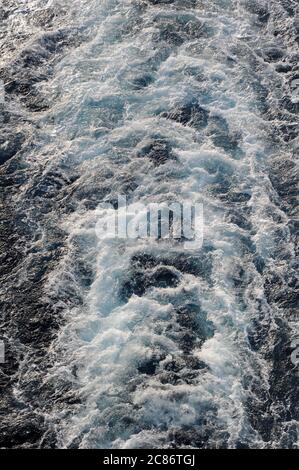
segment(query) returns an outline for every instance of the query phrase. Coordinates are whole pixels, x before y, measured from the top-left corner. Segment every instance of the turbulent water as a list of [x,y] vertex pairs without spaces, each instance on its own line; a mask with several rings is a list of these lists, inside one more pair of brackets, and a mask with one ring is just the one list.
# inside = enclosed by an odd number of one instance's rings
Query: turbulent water
[[[292,343],[298,336],[298,263],[295,240],[298,233],[298,176],[296,162],[298,147],[299,72],[298,67],[299,9],[297,0],[3,0],[0,5],[0,78],[4,86],[0,105],[1,241],[1,336],[5,345],[5,363],[0,365],[1,399],[0,447],[84,448],[298,448],[298,370],[291,361]],[[188,249],[180,242],[157,240],[98,240],[95,229],[102,201],[117,206],[118,195],[127,195],[129,207],[157,202],[203,203],[204,213],[204,243],[201,249]]]

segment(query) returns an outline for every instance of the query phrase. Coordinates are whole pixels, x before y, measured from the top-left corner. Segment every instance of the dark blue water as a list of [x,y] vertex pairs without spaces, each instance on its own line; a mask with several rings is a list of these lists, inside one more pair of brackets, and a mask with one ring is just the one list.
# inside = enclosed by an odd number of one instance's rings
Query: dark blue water
[[[209,0],[137,1],[130,0],[50,1],[6,2],[0,6],[0,76],[5,90],[0,104],[1,240],[1,336],[5,345],[5,364],[1,365],[1,408],[5,416],[1,429],[1,447],[157,448],[295,448],[298,444],[298,372],[291,358],[293,341],[298,337],[297,197],[298,113],[298,3],[291,0]],[[175,240],[135,239],[99,239],[95,228],[100,221],[109,221],[119,195],[127,196],[129,216],[135,217],[136,206],[157,203],[203,204],[204,216],[204,241],[201,247],[187,247]],[[102,202],[111,204],[112,210],[103,209]]]

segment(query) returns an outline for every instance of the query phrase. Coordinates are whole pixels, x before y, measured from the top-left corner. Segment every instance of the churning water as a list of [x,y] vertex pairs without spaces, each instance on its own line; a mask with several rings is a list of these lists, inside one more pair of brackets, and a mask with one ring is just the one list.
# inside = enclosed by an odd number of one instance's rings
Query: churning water
[[[291,360],[291,344],[298,334],[296,236],[298,232],[297,177],[299,82],[298,59],[298,3],[294,0],[5,0],[0,7],[0,78],[4,85],[0,113],[1,228],[2,264],[1,325],[7,361],[1,367],[1,407],[6,416],[1,425],[0,445],[4,447],[139,448],[296,448],[298,444],[298,371]],[[104,202],[117,206],[118,195],[126,195],[131,213],[137,204],[165,203],[202,204],[204,212],[204,242],[201,248],[186,247],[181,241],[146,239],[98,239],[95,228],[99,218],[109,217],[99,206]]]

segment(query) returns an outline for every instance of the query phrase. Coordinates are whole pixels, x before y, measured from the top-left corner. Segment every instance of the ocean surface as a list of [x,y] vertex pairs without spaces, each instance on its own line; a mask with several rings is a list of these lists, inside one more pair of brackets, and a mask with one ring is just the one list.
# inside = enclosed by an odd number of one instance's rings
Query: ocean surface
[[[298,448],[298,367],[292,361],[292,344],[298,337],[298,199],[299,21],[297,0],[4,0],[0,4],[0,195],[1,296],[0,337],[5,347],[5,362],[0,365],[0,448],[160,448],[164,449],[197,448]],[[118,195],[125,195],[132,213],[137,204],[170,203],[204,205],[204,243],[199,249],[186,248],[180,241],[155,239],[99,239],[95,230],[99,219],[107,216],[100,203],[111,203],[116,210]]]

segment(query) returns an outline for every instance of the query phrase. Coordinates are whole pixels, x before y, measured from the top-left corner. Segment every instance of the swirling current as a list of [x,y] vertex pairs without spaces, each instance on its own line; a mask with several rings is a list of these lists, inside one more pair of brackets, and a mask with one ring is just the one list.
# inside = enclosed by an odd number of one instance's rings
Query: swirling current
[[[5,348],[5,361],[0,366],[1,398],[0,448],[81,448],[113,449],[162,448],[166,449],[195,448],[298,448],[298,370],[292,360],[292,344],[298,337],[298,143],[299,72],[298,68],[299,8],[297,0],[5,0],[0,3],[0,101],[1,321],[0,336]],[[158,240],[98,239],[95,231],[101,202],[117,205],[118,195],[127,195],[129,209],[138,203],[202,203],[204,212],[204,241],[201,249],[185,249],[182,243]]]

